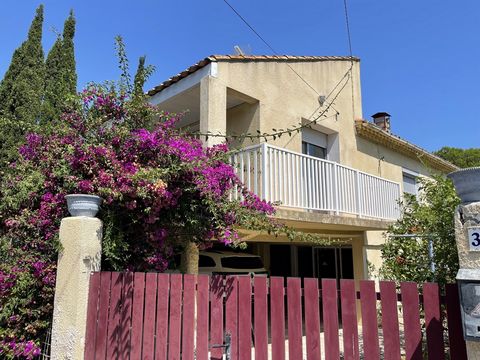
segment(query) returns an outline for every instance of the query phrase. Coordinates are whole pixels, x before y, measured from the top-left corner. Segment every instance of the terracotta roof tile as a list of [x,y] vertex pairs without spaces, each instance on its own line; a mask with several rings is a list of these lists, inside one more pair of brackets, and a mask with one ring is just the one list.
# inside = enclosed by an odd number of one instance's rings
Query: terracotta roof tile
[[312,61],[310,62],[319,61],[359,61],[359,58],[355,57],[352,58],[348,56],[303,56],[281,55],[212,55],[203,59],[176,75],[156,86],[147,92],[148,96],[152,96],[196,71],[202,68],[212,62],[239,62],[262,61]]

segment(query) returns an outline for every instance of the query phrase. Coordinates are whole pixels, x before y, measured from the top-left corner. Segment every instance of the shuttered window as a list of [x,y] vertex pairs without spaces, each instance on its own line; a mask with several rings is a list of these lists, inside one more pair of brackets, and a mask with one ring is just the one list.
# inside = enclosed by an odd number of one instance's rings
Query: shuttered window
[[417,183],[416,176],[403,172],[403,189],[404,193],[412,194],[413,195],[417,195]]

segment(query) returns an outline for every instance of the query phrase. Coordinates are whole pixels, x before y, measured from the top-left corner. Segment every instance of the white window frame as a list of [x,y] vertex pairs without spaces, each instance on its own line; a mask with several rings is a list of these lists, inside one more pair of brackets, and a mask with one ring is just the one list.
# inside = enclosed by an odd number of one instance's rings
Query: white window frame
[[[419,179],[420,174],[417,172],[404,168],[402,170],[402,187],[403,193],[406,193],[418,196],[419,188],[418,177]],[[405,190],[404,182],[403,178],[406,174],[407,177],[414,178],[415,180],[415,193],[407,192]]]
[[303,153],[303,143],[311,144],[324,149],[325,153],[325,159],[328,159],[329,152],[328,143],[328,135],[320,131],[307,128],[303,128],[301,133],[302,149]]

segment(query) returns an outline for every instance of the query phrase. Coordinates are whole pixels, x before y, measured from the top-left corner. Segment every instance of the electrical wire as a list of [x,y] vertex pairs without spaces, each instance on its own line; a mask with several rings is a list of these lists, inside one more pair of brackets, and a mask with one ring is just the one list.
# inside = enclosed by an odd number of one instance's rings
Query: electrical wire
[[[240,19],[244,22],[246,26],[250,28],[253,33],[268,47],[275,55],[280,56],[280,54],[261,36],[236,9],[226,0],[223,0]],[[306,80],[292,67],[287,62],[287,65],[304,83],[318,95],[320,95],[318,91]]]
[[348,45],[350,58],[351,66],[350,70],[351,72],[351,86],[352,108],[352,116],[355,116],[355,104],[354,94],[353,73],[353,57],[352,44],[350,26],[349,20],[348,9],[347,0],[343,0],[344,6],[345,21],[347,33]]
[[344,9],[346,25],[348,41],[349,53],[351,59],[353,59],[352,45],[350,28],[349,21],[348,11],[347,0],[343,0],[344,5]]
[[[348,71],[342,78],[341,81],[343,81],[346,77],[346,80],[332,99],[332,100],[321,113],[314,118],[306,123],[296,127],[284,129],[279,129],[278,132],[275,128],[273,133],[244,134],[238,135],[215,134],[209,132],[205,133],[195,132],[191,135],[205,136],[207,140],[210,137],[215,138],[219,137],[224,138],[240,139],[249,138],[247,139],[261,138],[265,139],[266,142],[268,138],[276,139],[280,137],[285,134],[289,134],[290,136],[304,128],[311,128],[311,126],[332,117],[340,115],[338,111],[334,115],[328,116],[325,115],[333,105],[335,101],[342,92],[348,83],[350,79],[350,75]],[[322,119],[320,118],[325,117]]]
[[[333,106],[334,102],[347,85],[349,81],[352,83],[352,109],[354,109],[352,72],[353,66],[353,57],[351,47],[350,31],[349,27],[348,14],[345,0],[344,1],[347,29],[350,53],[350,66],[345,73],[328,94],[325,99],[329,99],[335,91],[342,83],[346,78],[347,80],[322,112],[313,119],[297,127],[289,128],[285,130],[281,129],[272,133],[232,135],[195,132],[191,134],[194,135],[205,136],[208,140],[208,137],[237,138],[247,138],[251,139],[256,138],[264,138],[265,141],[269,138],[277,139],[276,138],[288,133],[290,135],[294,132],[298,132],[303,128],[310,128],[312,125],[324,120],[340,114]],[[242,21],[275,55],[280,56],[278,53],[260,34],[227,0],[223,0],[229,7]],[[320,95],[318,91],[311,85],[292,67],[287,62],[287,66],[311,89],[318,95]],[[334,109],[336,113],[333,115],[327,117],[325,114],[330,108]],[[320,120],[323,115],[325,118]]]

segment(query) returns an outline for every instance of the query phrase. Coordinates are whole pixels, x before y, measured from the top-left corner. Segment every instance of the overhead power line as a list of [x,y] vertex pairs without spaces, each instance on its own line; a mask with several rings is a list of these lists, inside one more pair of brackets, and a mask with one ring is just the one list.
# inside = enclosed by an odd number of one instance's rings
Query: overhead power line
[[[262,133],[258,131],[256,134],[235,134],[229,135],[218,133],[206,132],[208,133],[193,132],[192,135],[198,135],[203,136],[207,139],[211,137],[216,138],[248,139],[252,140],[258,138],[264,139],[266,141],[270,138],[274,140],[286,134],[290,136],[304,128],[311,128],[313,125],[332,117],[335,117],[340,114],[337,112],[333,115],[327,116],[326,114],[333,105],[335,101],[344,89],[348,83],[350,78],[350,73],[347,71],[335,88],[344,81],[342,85],[333,97],[330,103],[328,103],[324,110],[313,119],[308,120],[305,124],[299,124],[298,126],[290,127],[286,129],[272,129],[273,132],[269,133]],[[333,93],[331,92],[329,96]]]
[[346,25],[347,35],[348,40],[349,54],[352,61],[353,59],[352,44],[351,37],[348,12],[347,0],[343,0],[344,4],[344,9]]
[[[276,55],[281,56],[254,28],[253,26],[249,24],[247,20],[226,0],[223,0],[238,17],[245,23],[247,27],[249,27],[254,34]],[[318,95],[320,95],[316,89],[306,80],[292,67],[287,63],[287,65],[304,83]]]
[[[209,137],[217,137],[238,139],[239,138],[247,139],[262,138],[266,141],[269,138],[275,139],[280,137],[285,134],[291,135],[295,132],[299,132],[303,128],[309,128],[320,121],[336,116],[340,114],[333,106],[335,101],[346,86],[350,80],[352,84],[352,110],[353,108],[353,83],[352,79],[353,57],[351,47],[350,32],[348,22],[348,14],[346,6],[346,0],[344,0],[346,20],[347,24],[347,30],[349,42],[350,56],[350,66],[340,80],[336,84],[325,98],[326,100],[330,98],[337,88],[341,85],[340,89],[334,96],[323,111],[313,119],[310,119],[320,107],[317,108],[305,124],[301,124],[285,129],[272,129],[273,133],[261,133],[257,130],[257,134],[249,134],[251,133],[229,135],[217,133],[217,134],[208,132],[206,133],[195,132],[191,134]],[[223,0],[229,7],[260,40],[277,56],[281,56],[260,34],[227,0]],[[287,62],[287,66],[312,90],[318,95],[320,95],[318,91],[306,80],[291,66]],[[330,116],[325,115],[331,109],[335,110],[335,114]]]
[[345,21],[347,33],[348,44],[350,59],[351,65],[350,69],[351,73],[351,86],[352,116],[355,116],[355,104],[354,94],[353,73],[353,59],[352,44],[350,28],[348,11],[347,0],[343,0],[344,6]]

